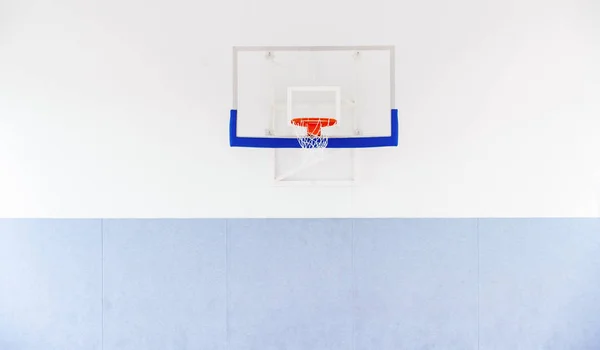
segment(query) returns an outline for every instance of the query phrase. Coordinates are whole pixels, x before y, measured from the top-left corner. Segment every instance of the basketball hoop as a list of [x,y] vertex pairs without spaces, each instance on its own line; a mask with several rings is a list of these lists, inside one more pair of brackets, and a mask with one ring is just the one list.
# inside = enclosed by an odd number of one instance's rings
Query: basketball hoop
[[302,118],[295,118],[290,121],[296,127],[296,133],[298,141],[301,147],[305,149],[323,149],[327,147],[328,141],[328,136],[322,133],[322,128],[336,125],[337,120],[333,118],[306,117]]

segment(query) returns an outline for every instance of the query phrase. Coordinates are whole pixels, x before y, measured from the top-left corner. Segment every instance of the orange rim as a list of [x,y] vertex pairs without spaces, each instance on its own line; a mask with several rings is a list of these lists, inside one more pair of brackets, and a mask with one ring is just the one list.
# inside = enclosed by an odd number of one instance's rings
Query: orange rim
[[311,136],[321,136],[321,128],[324,127],[334,126],[337,122],[337,120],[333,118],[306,117],[302,118],[295,118],[290,121],[294,125],[307,128],[307,134]]

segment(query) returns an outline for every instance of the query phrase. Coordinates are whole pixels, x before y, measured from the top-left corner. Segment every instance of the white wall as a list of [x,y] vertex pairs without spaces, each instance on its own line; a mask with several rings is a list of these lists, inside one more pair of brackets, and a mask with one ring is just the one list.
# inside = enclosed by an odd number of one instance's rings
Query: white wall
[[[44,1],[5,0],[0,3],[0,217],[237,217],[316,216],[473,217],[496,216],[597,216],[600,175],[600,55],[599,4],[594,0],[433,1],[305,1],[292,3],[272,0],[225,2],[107,0],[103,1]],[[396,149],[363,150],[359,155],[361,181],[356,187],[308,188],[273,187],[270,181],[272,174],[272,150],[229,149],[227,129],[231,95],[231,45],[286,45],[393,44],[397,46],[397,99],[400,112],[400,146]]]

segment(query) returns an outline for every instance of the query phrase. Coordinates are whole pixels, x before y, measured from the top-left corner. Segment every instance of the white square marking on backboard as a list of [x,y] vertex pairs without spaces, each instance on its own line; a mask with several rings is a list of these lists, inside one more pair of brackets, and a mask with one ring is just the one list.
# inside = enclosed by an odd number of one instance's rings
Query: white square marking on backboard
[[[289,125],[294,125],[290,122],[293,118],[304,117],[310,117],[333,118],[339,123],[341,118],[341,101],[340,86],[304,86],[302,87],[287,87],[287,118]],[[295,113],[294,107],[298,104],[294,100],[294,93],[298,94],[303,92],[324,95],[333,93],[333,98],[329,101],[321,101],[314,106],[308,105],[301,109],[307,113]],[[323,104],[327,105],[329,103],[333,108],[333,113],[325,113],[320,112],[328,108],[323,108]]]

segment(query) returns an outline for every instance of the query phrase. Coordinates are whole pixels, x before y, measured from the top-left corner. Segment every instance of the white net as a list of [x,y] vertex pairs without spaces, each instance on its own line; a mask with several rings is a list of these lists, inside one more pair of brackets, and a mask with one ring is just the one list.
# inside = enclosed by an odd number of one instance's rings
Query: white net
[[328,143],[328,137],[325,132],[321,132],[321,135],[312,135],[307,133],[307,126],[295,126],[296,135],[300,146],[304,149],[323,149],[327,147]]
[[[321,121],[315,121],[311,122],[311,125],[299,124],[301,125],[294,125],[295,127],[296,136],[300,145],[304,149],[323,149],[327,147],[329,138],[325,130],[325,127],[332,126],[332,121],[325,119]],[[318,131],[318,135],[314,135],[315,131]],[[309,133],[309,130],[313,130],[313,132]]]
[[[293,123],[295,133],[299,144],[303,150],[301,153],[301,160],[296,168],[290,173],[280,176],[281,179],[298,173],[313,166],[325,160],[325,152],[329,138],[327,134],[322,128],[323,127],[330,126],[324,122],[318,122],[309,127],[300,123],[297,124]],[[316,128],[321,130],[318,135],[309,134],[309,128],[314,131],[317,124],[319,126]]]

